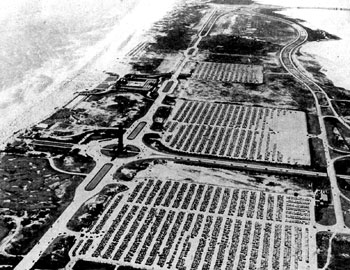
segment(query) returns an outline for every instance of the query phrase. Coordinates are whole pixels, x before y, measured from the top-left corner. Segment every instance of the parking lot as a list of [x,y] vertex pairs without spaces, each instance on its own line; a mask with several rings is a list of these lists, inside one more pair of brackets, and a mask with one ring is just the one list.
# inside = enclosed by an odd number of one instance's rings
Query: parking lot
[[128,194],[116,195],[99,219],[95,227],[88,230],[86,236],[73,247],[75,256],[90,256],[99,260],[111,260],[127,264],[170,269],[282,269],[306,269],[309,259],[309,232],[311,199],[300,196],[296,197],[287,195],[193,183],[185,181],[165,181],[149,179],[144,182],[138,182]]
[[165,126],[166,133],[162,140],[163,144],[175,151],[197,154],[238,159],[261,161],[275,163],[306,165],[310,165],[310,155],[305,112],[268,107],[247,106],[224,103],[215,103],[185,100],[181,100],[169,118]]
[[244,83],[259,84],[263,83],[263,67],[259,65],[250,65],[236,64],[226,63],[204,62],[199,62],[196,67],[192,75],[193,80],[194,79],[210,81],[233,82],[238,83]]

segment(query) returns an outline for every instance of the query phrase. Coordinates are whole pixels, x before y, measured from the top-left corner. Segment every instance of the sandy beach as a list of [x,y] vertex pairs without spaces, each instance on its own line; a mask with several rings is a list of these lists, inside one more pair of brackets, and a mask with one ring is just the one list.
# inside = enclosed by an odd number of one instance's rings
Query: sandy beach
[[[0,112],[2,116],[0,122],[0,142],[1,148],[5,145],[7,141],[12,139],[15,132],[28,127],[44,119],[53,113],[57,109],[61,107],[75,96],[76,91],[88,89],[97,84],[107,76],[103,71],[108,71],[115,72],[122,75],[129,71],[128,65],[119,62],[119,59],[140,42],[146,38],[145,33],[154,23],[162,18],[172,7],[177,0],[168,1],[154,0],[145,2],[137,0],[125,7],[124,14],[120,14],[120,19],[103,38],[91,46],[84,48],[83,52],[74,64],[57,61],[48,62],[38,68],[33,72],[28,72],[23,81],[4,91],[0,92],[1,97]],[[48,68],[52,73],[51,76],[42,75],[47,73]],[[48,76],[43,80],[43,76]]]
[[[175,4],[176,0],[167,1],[155,0],[145,2],[138,0],[129,0],[129,4],[124,6],[122,10],[115,9],[110,12],[117,12],[120,19],[110,28],[105,27],[100,29],[105,34],[101,37],[95,33],[98,29],[94,29],[88,34],[100,39],[76,52],[74,61],[55,57],[27,73],[15,84],[0,92],[0,111],[1,115],[0,124],[0,143],[3,147],[7,140],[12,137],[13,133],[30,126],[47,117],[74,97],[76,91],[88,89],[99,83],[106,75],[103,71],[112,71],[121,75],[129,71],[129,66],[118,61],[130,50],[143,40],[147,38],[144,34],[153,24],[164,16]],[[350,34],[350,11],[294,8],[298,7],[329,7],[350,8],[348,0],[328,1],[303,1],[297,0],[292,2],[285,0],[256,0],[257,3],[287,7],[281,13],[287,16],[304,20],[304,25],[313,29],[321,29],[342,38],[336,41],[312,42],[303,46],[301,50],[319,62],[323,66],[322,70],[333,83],[337,86],[350,89],[350,80],[347,74],[347,68],[350,64],[350,49],[348,45]],[[56,11],[45,8],[48,16]],[[92,3],[90,12],[97,8]]]

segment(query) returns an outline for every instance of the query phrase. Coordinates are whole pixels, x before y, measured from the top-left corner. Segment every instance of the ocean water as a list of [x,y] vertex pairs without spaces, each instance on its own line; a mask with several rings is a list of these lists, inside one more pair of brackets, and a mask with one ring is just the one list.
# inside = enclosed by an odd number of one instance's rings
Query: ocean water
[[[96,83],[94,76],[111,66],[122,44],[131,37],[136,44],[143,34],[155,22],[163,17],[172,7],[177,0],[151,0],[147,1],[135,0],[0,0],[0,7],[0,144],[15,131],[25,128],[53,112],[53,108],[61,106],[72,97],[75,90],[83,90],[89,85]],[[84,79],[87,83],[77,81],[85,71]]]
[[[286,7],[280,13],[290,17],[303,20],[302,24],[312,29],[321,29],[339,37],[341,40],[334,40],[318,42],[311,42],[304,45],[301,49],[301,51],[310,55],[322,66],[322,72],[326,74],[329,79],[338,87],[342,87],[350,91],[350,42],[350,0],[295,0],[291,1],[287,0],[255,0],[257,3],[281,6]],[[349,9],[349,10],[315,9],[309,9],[310,7],[337,8]],[[306,9],[294,7],[309,7]]]
[[55,77],[65,69],[67,72],[72,69],[89,47],[94,45],[105,36],[124,14],[127,10],[131,10],[136,1],[132,0],[125,4],[120,1],[100,1],[87,0],[71,1],[66,0],[60,1],[52,1],[40,0],[28,1],[22,0],[8,1],[0,1],[0,55],[0,90],[1,94],[0,109],[6,109],[14,102],[23,102],[30,86],[35,86],[35,92],[39,93],[55,80]]

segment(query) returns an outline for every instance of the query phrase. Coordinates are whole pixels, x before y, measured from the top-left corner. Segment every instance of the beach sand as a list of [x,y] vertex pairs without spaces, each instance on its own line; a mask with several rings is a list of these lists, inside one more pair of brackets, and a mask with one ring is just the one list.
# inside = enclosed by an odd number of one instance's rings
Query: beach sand
[[[101,40],[87,50],[74,67],[61,65],[57,67],[55,75],[53,74],[54,80],[49,82],[47,86],[43,84],[41,91],[27,91],[21,96],[17,96],[18,100],[10,104],[2,103],[8,106],[0,107],[0,113],[2,116],[0,122],[0,148],[3,148],[10,140],[14,139],[15,132],[27,128],[51,115],[54,111],[61,107],[75,97],[75,92],[91,88],[103,80],[107,75],[104,71],[114,72],[122,75],[130,71],[127,64],[120,63],[120,59],[129,51],[140,42],[147,38],[146,31],[149,30],[153,23],[161,19],[174,5],[176,0],[167,1],[157,0],[150,1],[140,1],[134,6],[126,14],[112,30]],[[40,87],[33,78],[33,74],[28,74],[27,78],[29,81],[23,81],[22,85],[15,87],[27,87],[29,86]],[[40,75],[41,69],[45,71],[45,65],[36,70]],[[47,63],[53,65],[56,63]]]

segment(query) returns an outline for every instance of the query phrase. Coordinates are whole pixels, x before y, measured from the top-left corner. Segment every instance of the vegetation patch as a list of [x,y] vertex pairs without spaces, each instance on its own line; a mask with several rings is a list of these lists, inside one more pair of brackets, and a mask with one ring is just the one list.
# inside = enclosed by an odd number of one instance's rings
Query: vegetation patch
[[138,59],[137,62],[133,62],[132,65],[134,70],[143,73],[152,74],[157,73],[157,69],[160,65],[164,59],[162,58],[141,58],[143,59]]
[[322,139],[316,138],[310,138],[309,140],[309,144],[311,159],[311,165],[314,169],[322,171],[325,171],[327,166],[327,162],[326,157],[324,152],[324,148]]
[[12,222],[11,218],[5,217],[0,216],[0,243],[8,234],[15,226],[16,225]]
[[327,117],[329,118],[325,118],[325,122],[328,140],[331,146],[342,151],[349,151],[350,149],[350,131],[346,129],[346,127],[341,123],[340,123],[338,119],[331,117]]
[[[80,260],[78,260],[73,267],[73,270],[114,270],[116,266],[108,264],[95,262]],[[120,269],[119,267],[118,269]]]
[[315,218],[316,222],[322,225],[328,226],[335,225],[336,223],[336,218],[334,208],[334,206],[330,204],[331,205],[329,205],[322,207],[315,207]]
[[339,40],[340,38],[327,32],[323,30],[318,29],[314,30],[307,27],[302,24],[306,21],[304,21],[300,19],[291,18],[285,15],[279,13],[279,11],[282,11],[282,9],[278,9],[272,8],[274,9],[268,8],[263,8],[258,11],[261,13],[275,17],[276,17],[288,20],[300,25],[307,31],[308,35],[308,41],[310,42],[314,41],[331,40]]
[[346,199],[342,197],[340,197],[341,201],[342,209],[345,225],[349,228],[350,228],[350,204],[349,200]]
[[323,268],[325,265],[327,261],[329,245],[329,241],[331,237],[331,233],[323,231],[319,232],[317,232],[316,237],[316,242],[318,251],[317,256],[317,264],[318,268]]
[[200,21],[202,17],[202,11],[205,6],[196,4],[185,4],[182,6],[164,20],[158,23],[158,27],[154,42],[150,44],[149,49],[151,51],[157,51],[161,50],[163,51],[170,52],[174,50],[183,50],[187,49],[197,33],[197,32],[194,28]]
[[306,115],[307,117],[307,122],[308,132],[309,134],[318,135],[321,133],[320,125],[318,117],[316,114],[307,113]]
[[274,106],[285,109],[294,109],[313,113],[315,109],[314,100],[312,95],[305,87],[290,76],[283,76],[267,75],[264,79],[264,83],[259,85],[255,84],[242,84],[230,82],[221,82],[203,81],[190,79],[181,81],[174,93],[176,95],[184,98],[208,101],[237,102],[244,104],[251,105]]
[[92,228],[95,224],[106,207],[111,201],[111,200],[115,195],[128,189],[125,185],[117,184],[112,184],[104,187],[100,193],[94,196],[84,203],[74,215],[71,220],[67,224],[68,228],[73,231],[80,232],[84,228]]
[[52,140],[76,143],[86,143],[92,140],[104,139],[113,137],[114,130],[108,130],[109,127],[117,127],[121,125],[128,127],[136,120],[145,115],[149,108],[153,104],[153,99],[147,96],[148,92],[146,91],[143,93],[114,91],[98,95],[92,95],[78,104],[74,109],[63,108],[44,121],[42,122],[52,128],[39,131],[32,131],[26,136],[33,136],[39,139]]
[[54,240],[43,254],[35,264],[32,269],[50,269],[55,270],[60,268],[64,268],[70,260],[69,251],[74,244],[75,240],[75,236],[60,236]]
[[246,55],[254,54],[255,55],[266,55],[272,52],[276,52],[280,50],[282,46],[268,42],[267,42],[252,38],[248,38],[240,36],[234,35],[227,35],[219,34],[214,36],[207,36],[202,39],[198,47],[203,50],[208,50],[213,53],[243,54]]
[[250,39],[254,39],[270,43],[271,44],[284,45],[291,40],[297,36],[297,31],[287,23],[278,20],[267,18],[258,14],[247,14],[227,13],[219,17],[214,26],[211,30],[210,33],[212,36],[220,34],[224,34],[228,36],[234,35],[238,35]]
[[323,82],[323,88],[331,99],[346,100],[350,100],[350,91],[344,88],[338,87],[333,84],[333,82],[326,78],[326,74],[325,76],[322,72],[317,73],[319,74],[320,81]]
[[86,174],[91,172],[94,168],[96,164],[96,163],[90,156],[86,156],[80,155],[75,151],[74,150],[66,154],[64,154],[54,158],[55,165],[60,169],[70,172],[86,173]]
[[52,170],[46,158],[22,156],[11,154],[1,155],[0,169],[1,167],[0,176],[2,180],[0,183],[0,203],[3,208],[1,212],[9,217],[13,216],[15,220],[20,220],[19,224],[15,225],[20,227],[19,232],[13,236],[13,240],[6,248],[6,252],[10,254],[19,255],[26,254],[59,216],[68,205],[73,198],[76,187],[80,184],[83,178],[79,176],[72,176],[60,173]]
[[347,269],[349,267],[350,263],[350,235],[342,234],[337,234],[333,240],[332,241],[332,248],[330,264],[328,267],[329,270]]
[[350,175],[350,160],[349,158],[345,158],[343,159],[337,160],[334,164],[335,169],[337,174],[340,175]]
[[[8,256],[1,254],[0,255],[0,264],[1,270],[13,270],[15,266],[16,265],[22,260],[22,256]],[[6,265],[10,266],[7,268],[5,268],[1,266],[5,266]]]
[[335,106],[336,111],[342,116],[346,119],[349,120],[350,120],[350,100],[348,101],[333,101],[333,103]]

